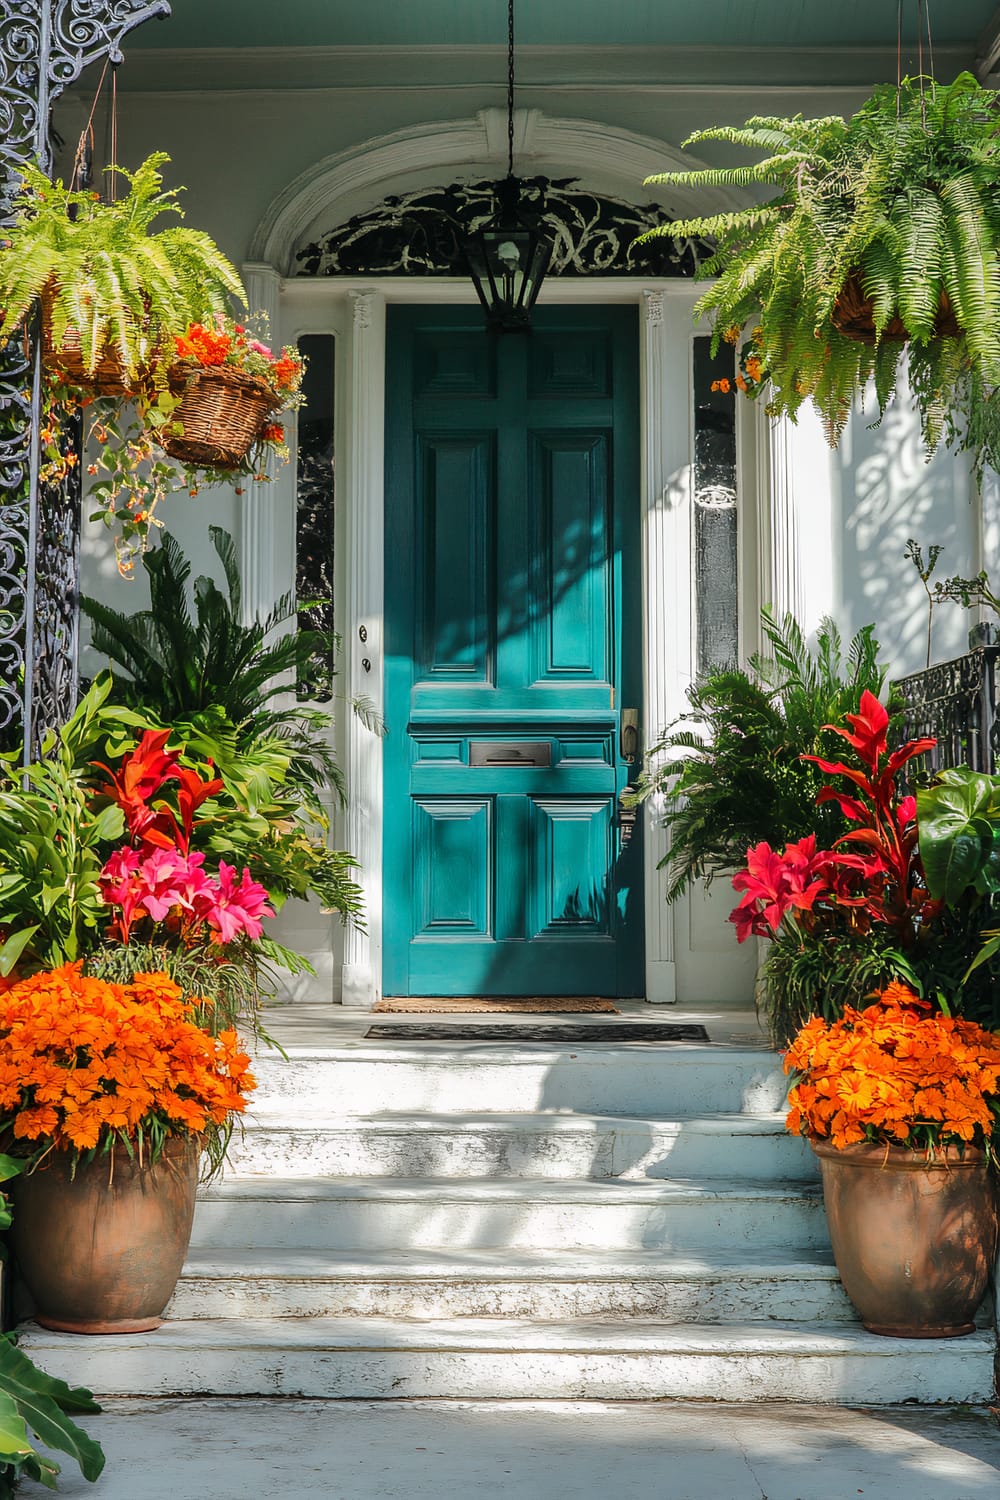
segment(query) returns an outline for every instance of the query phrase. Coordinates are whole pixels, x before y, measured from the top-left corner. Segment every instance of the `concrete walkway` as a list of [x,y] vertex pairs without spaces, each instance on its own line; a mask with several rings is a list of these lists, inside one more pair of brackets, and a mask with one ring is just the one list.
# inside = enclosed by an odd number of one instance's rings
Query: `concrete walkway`
[[[856,1411],[789,1405],[706,1405],[641,1403],[224,1401],[114,1401],[84,1425],[104,1446],[108,1461],[104,1476],[92,1487],[67,1466],[58,1489],[63,1500],[233,1500],[465,1500],[697,1500],[949,1500],[994,1500],[1000,1492],[1000,1431],[989,1412],[980,1409],[911,1407]],[[30,1482],[19,1492],[23,1500],[50,1494]]]

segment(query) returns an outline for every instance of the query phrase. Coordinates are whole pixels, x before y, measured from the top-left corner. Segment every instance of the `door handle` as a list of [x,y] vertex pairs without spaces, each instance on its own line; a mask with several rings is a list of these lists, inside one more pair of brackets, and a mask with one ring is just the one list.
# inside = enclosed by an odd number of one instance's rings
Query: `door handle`
[[620,728],[620,750],[621,758],[628,764],[632,765],[636,761],[639,751],[639,713],[637,709],[631,708],[626,708],[621,711]]

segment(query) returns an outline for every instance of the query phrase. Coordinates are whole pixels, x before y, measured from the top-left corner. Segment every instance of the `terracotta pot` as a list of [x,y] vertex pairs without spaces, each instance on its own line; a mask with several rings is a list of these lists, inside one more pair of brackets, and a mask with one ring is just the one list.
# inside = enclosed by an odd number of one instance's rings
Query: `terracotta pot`
[[200,1151],[191,1139],[171,1139],[157,1164],[138,1167],[119,1146],[114,1153],[113,1173],[109,1156],[79,1165],[73,1178],[68,1153],[52,1153],[35,1173],[18,1178],[13,1190],[14,1208],[11,1241],[22,1278],[37,1305],[35,1320],[47,1328],[76,1333],[140,1332],[158,1327],[181,1270],[191,1234]]
[[977,1152],[944,1147],[930,1163],[920,1153],[897,1147],[858,1145],[838,1150],[828,1142],[813,1142],[813,1148],[820,1160],[826,1209],[836,1265],[845,1290],[869,1332],[897,1337],[948,1338],[974,1332],[974,1316],[985,1292],[997,1249],[996,1177]]

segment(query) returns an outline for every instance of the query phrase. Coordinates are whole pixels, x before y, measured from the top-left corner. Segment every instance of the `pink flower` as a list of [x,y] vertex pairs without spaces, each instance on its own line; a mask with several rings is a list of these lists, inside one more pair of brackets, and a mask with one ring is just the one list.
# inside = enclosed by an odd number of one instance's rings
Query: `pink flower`
[[209,924],[218,933],[221,943],[228,943],[242,932],[252,939],[259,938],[263,932],[262,917],[272,917],[276,914],[267,903],[268,894],[264,887],[251,879],[248,869],[244,868],[239,885],[235,884],[235,868],[220,860],[218,878],[212,892],[214,899],[206,908],[205,914]]
[[251,340],[249,344],[250,349],[260,355],[269,359],[273,358],[272,350],[259,341],[255,340]]
[[121,908],[122,915],[120,921],[122,936],[126,942],[129,929],[139,907],[140,895],[135,877],[135,873],[141,858],[138,851],[123,847],[112,854],[101,871],[99,882],[102,897],[106,904]]
[[173,908],[179,907],[184,911],[194,914],[203,895],[210,893],[210,882],[203,869],[204,857],[200,852],[182,856],[177,850],[157,849],[145,859],[138,873],[141,884],[140,901],[154,921],[162,922]]

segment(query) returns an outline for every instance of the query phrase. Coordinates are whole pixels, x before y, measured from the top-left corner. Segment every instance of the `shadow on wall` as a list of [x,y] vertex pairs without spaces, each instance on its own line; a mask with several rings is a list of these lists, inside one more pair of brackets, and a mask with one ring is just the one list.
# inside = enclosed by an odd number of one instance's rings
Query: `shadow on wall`
[[[835,558],[834,614],[846,636],[873,619],[894,676],[921,670],[926,662],[927,609],[923,586],[905,554],[906,541],[913,536],[924,548],[939,543],[944,549],[938,571],[941,578],[958,574],[969,576],[978,570],[974,489],[968,459],[942,448],[929,463],[926,459],[916,414],[902,391],[878,429],[870,426],[878,412],[871,404],[856,412],[837,450],[831,454],[832,534],[839,556]],[[933,660],[945,660],[965,652],[970,620],[961,608],[944,605],[934,616]]]

